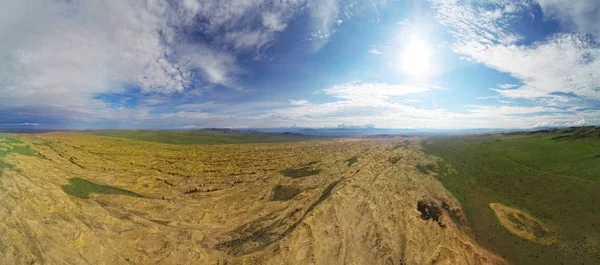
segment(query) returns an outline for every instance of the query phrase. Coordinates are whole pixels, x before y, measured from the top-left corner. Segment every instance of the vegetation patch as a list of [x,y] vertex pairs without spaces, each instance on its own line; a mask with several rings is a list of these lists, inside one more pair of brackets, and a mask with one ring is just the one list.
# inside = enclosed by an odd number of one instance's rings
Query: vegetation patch
[[299,188],[294,186],[278,185],[273,188],[273,196],[272,200],[275,201],[286,201],[291,199],[303,191],[303,190]]
[[448,214],[449,215],[451,220],[457,225],[462,226],[466,226],[468,225],[467,221],[462,214],[460,208],[450,208],[450,207],[446,202],[442,202],[442,207]]
[[307,213],[311,211],[318,205],[324,201],[331,195],[331,191],[342,181],[340,180],[333,182],[326,187],[323,191],[321,195],[317,201],[311,205],[307,211]]
[[5,134],[0,134],[0,137],[2,141],[2,143],[9,145],[21,144],[23,142],[18,139]]
[[315,163],[311,162],[311,163],[299,166],[300,167],[291,168],[282,170],[279,172],[285,176],[293,178],[300,178],[319,174],[321,171],[321,169],[316,169],[312,167]]
[[320,162],[318,161],[312,161],[310,162],[309,162],[300,166],[301,167],[306,167],[314,165]]
[[23,142],[16,138],[5,134],[0,134],[0,177],[2,174],[2,170],[5,168],[10,168],[13,166],[1,160],[11,153],[15,153],[27,156],[35,156],[42,157],[38,153],[33,150],[29,145],[25,145]]
[[399,162],[402,158],[401,156],[391,156],[388,160],[390,163],[395,164]]
[[392,149],[393,150],[397,149],[402,148],[408,147],[410,142],[408,139],[407,139],[402,142],[395,145]]
[[194,193],[201,192],[201,190],[197,188],[193,188],[195,189],[191,189],[189,190],[184,192],[184,194],[190,194]]
[[565,133],[551,138],[553,140],[565,140],[582,139],[587,138],[596,139],[600,139],[600,128],[592,126],[589,126],[585,127],[574,127],[566,129],[559,131],[559,133]]
[[0,177],[2,174],[2,170],[5,168],[10,168],[13,166],[9,164],[2,161],[0,161]]
[[356,156],[354,156],[348,159],[344,161],[347,162],[347,165],[350,166],[352,165],[358,161],[358,157]]
[[550,245],[556,242],[552,231],[549,226],[541,222],[527,213],[521,211],[504,205],[499,203],[490,203],[489,205],[494,212],[498,220],[509,232],[527,240],[544,245]]
[[69,184],[62,186],[63,190],[68,194],[74,196],[87,199],[91,193],[107,194],[124,195],[134,197],[143,197],[143,196],[133,192],[126,190],[106,185],[102,185],[98,184],[79,178],[69,178]]
[[435,165],[433,164],[429,164],[421,165],[423,164],[418,164],[416,167],[419,172],[425,174],[426,174],[435,170]]

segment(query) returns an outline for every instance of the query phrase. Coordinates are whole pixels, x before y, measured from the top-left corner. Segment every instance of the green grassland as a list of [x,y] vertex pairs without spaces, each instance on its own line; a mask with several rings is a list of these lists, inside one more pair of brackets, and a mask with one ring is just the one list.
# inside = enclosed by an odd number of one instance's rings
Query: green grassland
[[[470,229],[480,243],[503,256],[510,262],[516,264],[600,264],[600,144],[599,129],[585,127],[574,129],[556,130],[538,133],[518,133],[507,135],[461,136],[431,138],[424,146],[426,152],[444,159],[433,170],[437,172],[436,176],[443,184],[461,203],[469,221]],[[554,245],[546,246],[523,239],[510,233],[499,223],[488,204],[493,202],[501,203],[528,213],[551,227],[558,240]]]
[[305,177],[319,174],[322,170],[318,168],[314,168],[314,165],[318,163],[318,161],[314,161],[307,164],[302,165],[294,168],[290,168],[282,170],[279,172],[285,176],[293,178],[301,178]]
[[218,130],[214,131],[210,130],[184,131],[148,130],[108,130],[104,131],[90,131],[81,133],[103,136],[132,139],[150,142],[154,142],[172,144],[231,144],[254,143],[269,143],[290,142],[325,138],[320,136],[310,136],[294,134],[277,133],[244,132],[229,130]]
[[303,190],[299,188],[294,186],[278,185],[273,188],[273,201],[285,201],[290,200],[303,191]]
[[16,136],[7,134],[0,134],[0,177],[2,174],[2,169],[7,168],[13,167],[3,160],[6,156],[12,153],[15,153],[28,156],[38,156],[39,154],[32,149],[31,149],[29,145],[26,145],[17,138]]
[[69,178],[69,184],[63,186],[63,190],[68,194],[81,198],[89,198],[90,193],[108,194],[123,195],[135,197],[144,197],[136,193],[126,190],[106,185],[102,185],[98,184],[79,178]]

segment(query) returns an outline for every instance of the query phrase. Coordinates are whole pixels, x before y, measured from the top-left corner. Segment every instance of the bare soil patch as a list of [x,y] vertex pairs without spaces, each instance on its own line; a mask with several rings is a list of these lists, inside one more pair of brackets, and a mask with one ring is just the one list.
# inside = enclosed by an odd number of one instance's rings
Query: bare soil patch
[[545,245],[550,245],[556,242],[552,229],[547,225],[538,220],[529,214],[513,208],[504,205],[499,203],[489,203],[490,206],[494,212],[500,224],[513,234],[530,241]]

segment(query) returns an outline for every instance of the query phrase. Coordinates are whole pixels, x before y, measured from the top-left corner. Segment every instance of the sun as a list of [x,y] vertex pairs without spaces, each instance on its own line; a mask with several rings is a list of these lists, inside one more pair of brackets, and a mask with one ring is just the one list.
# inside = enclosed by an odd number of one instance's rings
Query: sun
[[400,63],[400,67],[401,71],[412,76],[418,77],[427,76],[432,73],[431,54],[431,48],[426,41],[424,41],[416,37],[411,37],[408,41],[403,48],[401,54]]

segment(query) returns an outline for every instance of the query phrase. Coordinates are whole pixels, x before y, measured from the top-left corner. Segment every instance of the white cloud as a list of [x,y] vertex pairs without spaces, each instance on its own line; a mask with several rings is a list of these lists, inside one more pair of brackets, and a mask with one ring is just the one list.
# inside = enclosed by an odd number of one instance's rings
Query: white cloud
[[[431,0],[433,8],[437,11],[437,17],[440,22],[451,30],[459,43],[470,42],[505,44],[511,44],[522,38],[522,37],[509,30],[511,20],[515,18],[514,14],[515,10],[528,10],[530,6],[528,0],[516,0],[474,1],[456,0],[452,1],[440,0]],[[512,6],[506,10],[505,6]]]
[[302,106],[309,105],[310,103],[309,101],[305,100],[290,100],[290,104],[296,106]]
[[585,126],[587,123],[584,117],[579,118],[581,119],[576,120],[572,120],[554,121],[547,121],[549,120],[540,121],[533,126],[534,127],[560,127],[581,126]]
[[360,125],[344,123],[341,123],[336,126],[338,128],[373,128],[376,127],[372,124],[360,124]]
[[586,121],[584,117],[580,117],[582,118],[580,119],[566,124],[569,126],[582,126],[586,125],[587,122]]
[[[469,105],[463,106],[465,112],[457,112],[434,108],[420,108],[408,105],[406,97],[436,89],[444,89],[439,87],[429,86],[414,86],[396,85],[381,83],[369,83],[354,82],[334,86],[320,91],[334,98],[331,102],[315,103],[303,100],[298,102],[291,100],[292,106],[271,110],[255,117],[246,124],[260,124],[264,125],[266,120],[272,126],[289,126],[300,123],[312,127],[334,127],[340,124],[372,124],[377,127],[406,128],[436,128],[445,129],[468,128],[530,128],[536,126],[541,120],[561,124],[574,124],[574,120],[589,119],[599,123],[597,111],[587,111],[565,110],[559,108],[539,106],[530,107],[503,105],[498,106],[476,105]],[[236,117],[241,120],[245,117]]]
[[519,86],[515,84],[499,84],[498,87],[502,89],[509,89],[514,88]]
[[0,124],[0,126],[39,126],[42,124],[36,123],[31,123],[27,122],[29,123],[6,123]]
[[322,91],[327,95],[333,96],[337,98],[355,101],[371,101],[386,100],[393,97],[403,96],[405,95],[422,93],[434,89],[445,89],[437,86],[425,85],[412,86],[388,84],[386,83],[371,83],[351,82],[346,84],[336,85]]
[[174,56],[179,62],[181,66],[194,69],[200,69],[204,80],[210,83],[223,85],[226,86],[235,86],[235,75],[244,72],[237,64],[236,59],[232,54],[213,50],[201,44],[180,46],[179,45],[178,50],[174,50]]
[[310,127],[334,127],[339,123],[354,124],[372,124],[376,127],[393,128],[425,128],[448,129],[479,128],[529,128],[537,126],[540,120],[552,121],[556,124],[566,124],[575,120],[584,115],[598,123],[597,113],[578,113],[574,114],[562,112],[542,107],[525,107],[503,106],[494,107],[486,106],[465,106],[467,113],[449,111],[441,109],[433,109],[417,108],[405,105],[401,101],[389,102],[372,102],[345,100],[340,100],[332,102],[289,107],[270,111],[254,119],[253,123],[272,126],[287,126],[300,123],[305,124]]
[[[33,0],[29,1],[0,0],[0,95],[1,109],[34,108],[73,114],[68,116],[75,119],[86,119],[85,113],[94,116],[116,111],[107,109],[107,104],[94,98],[97,94],[123,92],[124,87],[138,86],[146,94],[199,93],[216,85],[221,85],[243,90],[236,78],[245,71],[238,66],[237,58],[240,53],[251,53],[268,48],[270,44],[295,16],[311,7],[304,1],[252,0],[230,1],[201,0],[161,1],[156,0],[58,1]],[[331,25],[338,6],[336,1],[330,1],[325,6],[315,3],[310,11],[316,24],[328,35],[332,34]],[[190,35],[203,37],[192,39]]]
[[232,42],[235,49],[259,49],[263,47],[268,43],[269,43],[272,38],[271,33],[267,31],[257,30],[253,31],[243,31],[231,32],[226,35],[227,42]]
[[491,114],[498,115],[519,115],[539,113],[546,112],[556,112],[556,109],[551,109],[546,107],[538,106],[531,107],[509,106],[493,106],[475,105],[470,106],[465,106],[468,112],[476,114],[493,115]]
[[509,73],[515,77],[523,81],[524,85],[516,89],[503,88],[496,91],[505,96],[510,97],[535,98],[548,96],[555,92],[570,93],[583,97],[593,99],[600,99],[600,77],[597,73],[597,69],[600,69],[600,48],[596,48],[586,41],[584,37],[576,35],[558,35],[543,43],[538,43],[532,47],[512,45],[508,46],[500,45],[486,45],[476,44],[460,47],[459,51],[470,56],[474,60],[503,72]]
[[[532,99],[550,97],[555,93],[573,94],[580,97],[591,99],[600,99],[600,75],[596,72],[600,67],[600,48],[594,41],[582,34],[565,32],[527,46],[516,44],[522,37],[511,28],[511,23],[516,23],[523,12],[529,10],[533,3],[529,1],[514,1],[500,0],[492,2],[480,1],[453,1],[433,0],[433,5],[438,13],[438,19],[451,30],[455,39],[453,46],[454,51],[473,61],[485,64],[488,67],[507,73],[520,80],[524,84],[517,88],[505,86],[495,90],[503,96],[511,98],[525,98]],[[507,4],[511,4],[511,8],[502,8]]]
[[281,19],[279,14],[278,13],[270,12],[264,12],[262,15],[262,22],[265,27],[270,30],[279,32],[284,30],[287,26],[287,24]]
[[200,128],[204,128],[203,126],[193,125],[183,125],[185,126],[181,126],[181,128],[186,129],[193,129]]
[[570,28],[581,31],[594,34],[600,34],[600,2],[596,0],[580,0],[576,1],[560,0],[537,0],[539,3],[545,15],[559,19],[565,27]]
[[181,92],[199,82],[219,84],[228,86],[234,84],[235,74],[242,72],[237,65],[235,55],[220,48],[214,49],[204,43],[195,43],[181,34],[188,31],[204,33],[216,43],[238,50],[254,50],[267,47],[280,31],[285,30],[289,21],[308,7],[315,25],[325,39],[332,34],[339,6],[337,0],[328,0],[324,3],[318,2],[259,0],[226,1],[204,0],[161,1],[151,0],[120,1],[116,0],[100,1],[53,1],[33,0],[24,2],[3,0],[0,12],[0,84],[3,97],[16,96],[26,97],[31,94],[47,94],[43,96],[64,103],[57,94],[79,93],[88,98],[90,94],[120,91],[122,85],[135,84],[147,93],[166,93]]
[[32,0],[26,2],[6,1],[0,13],[0,35],[3,40],[0,44],[0,63],[3,67],[0,79],[0,97],[3,101],[24,104],[51,104],[72,105],[78,103],[89,104],[93,94],[109,92],[119,92],[124,85],[135,84],[145,92],[154,93],[164,93],[181,92],[192,85],[195,70],[207,76],[205,82],[222,84],[227,83],[230,74],[236,67],[233,58],[222,59],[220,53],[198,45],[190,56],[201,56],[202,61],[190,63],[174,55],[185,41],[179,40],[175,29],[188,23],[177,16],[180,10],[164,1],[79,1],[69,2]]
[[[415,87],[399,85],[354,82],[335,86],[319,91],[333,97],[329,102],[313,102],[306,100],[291,100],[287,102],[267,102],[236,104],[229,104],[225,102],[209,102],[179,105],[176,112],[149,116],[148,110],[142,107],[132,110],[112,111],[102,110],[101,114],[103,118],[96,121],[113,121],[116,114],[121,118],[126,117],[127,122],[118,123],[119,127],[132,128],[150,126],[156,128],[181,128],[188,125],[193,125],[197,127],[233,127],[241,125],[255,128],[300,126],[307,127],[334,127],[340,124],[353,125],[371,124],[376,127],[403,128],[431,128],[450,129],[473,128],[531,128],[543,122],[557,126],[583,124],[582,120],[591,124],[599,123],[600,111],[574,107],[569,109],[538,106],[527,107],[503,105],[499,106],[471,105],[463,106],[464,111],[459,112],[436,108],[417,107],[410,104],[411,97],[428,92],[432,89],[441,89],[430,86],[419,86]],[[162,100],[151,98],[147,104],[154,104]],[[90,115],[83,112],[83,116]],[[86,108],[85,111],[94,111]]]
[[[433,109],[417,108],[406,105],[400,101],[388,102],[376,102],[344,100],[339,100],[333,102],[296,106],[274,110],[259,116],[254,122],[264,125],[266,120],[270,126],[288,126],[299,123],[305,124],[311,127],[333,127],[340,123],[353,124],[372,124],[377,127],[398,128],[427,128],[450,129],[473,128],[530,128],[537,124],[540,119],[563,123],[576,119],[578,115],[566,113],[559,113],[547,114],[548,109],[540,107],[523,107],[501,106],[497,107],[481,106],[466,106],[467,113],[453,112],[441,109]],[[592,113],[585,117],[594,117]]]
[[337,23],[338,19],[337,19],[339,11],[339,5],[338,0],[323,0],[312,2],[310,6],[310,13],[312,18],[314,31],[312,34],[311,38],[314,44],[314,50],[316,51],[320,50],[322,46],[326,44],[329,38],[335,31],[334,27]]
[[[453,49],[467,59],[510,74],[519,80],[522,85],[502,84],[494,89],[500,97],[542,99],[546,107],[482,106],[466,106],[466,112],[450,112],[445,110],[417,108],[408,103],[419,102],[406,97],[442,88],[428,85],[417,86],[353,82],[330,87],[319,92],[331,97],[333,101],[325,103],[312,103],[307,100],[292,100],[288,102],[233,104],[211,102],[178,106],[175,113],[151,114],[154,108],[169,102],[168,93],[199,93],[215,85],[241,88],[235,78],[246,72],[238,65],[237,58],[240,53],[259,53],[267,49],[298,13],[305,12],[312,21],[316,51],[324,45],[341,22],[353,16],[351,6],[356,2],[339,0],[313,1],[244,0],[236,1],[196,0],[166,1],[151,0],[63,1],[16,1],[0,0],[3,8],[0,12],[0,113],[26,117],[27,111],[19,107],[37,107],[28,112],[58,120],[69,119],[91,123],[98,122],[127,121],[127,125],[151,124],[180,127],[188,125],[225,127],[240,124],[258,127],[304,124],[312,126],[334,126],[338,124],[374,124],[380,127],[435,127],[439,128],[500,127],[530,127],[542,120],[559,124],[576,123],[580,121],[598,123],[599,111],[561,111],[550,106],[562,106],[576,97],[599,100],[600,50],[591,37],[578,33],[566,32],[527,46],[518,44],[524,38],[511,29],[512,24],[531,7],[531,1],[496,0],[489,2],[458,0],[452,1],[432,0],[440,21],[451,29],[455,38]],[[596,16],[582,8],[595,3],[591,1],[577,2],[572,8],[564,5],[565,1],[539,0],[546,15],[556,16],[564,22],[576,25],[578,31],[593,32]],[[93,97],[99,93],[122,93],[122,87],[139,85],[145,97],[136,109],[108,108],[105,102]],[[368,51],[377,55],[386,47],[378,46]],[[190,40],[190,33],[203,36],[206,40]],[[554,14],[560,7],[568,12]]]
[[383,54],[383,52],[382,52],[374,46],[367,52],[369,53],[379,55]]
[[405,18],[397,22],[398,25],[403,26],[410,26],[412,24],[411,21]]

